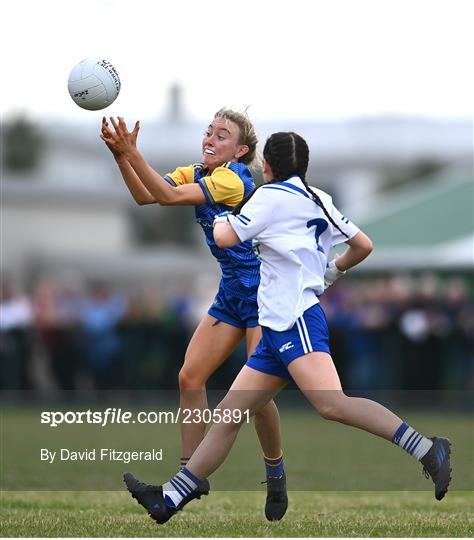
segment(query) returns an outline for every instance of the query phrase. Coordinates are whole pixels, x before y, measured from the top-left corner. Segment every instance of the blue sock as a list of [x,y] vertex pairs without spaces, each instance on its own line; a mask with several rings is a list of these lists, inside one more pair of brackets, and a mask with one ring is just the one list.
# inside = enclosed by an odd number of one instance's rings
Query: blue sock
[[180,471],[165,484],[163,486],[163,496],[166,505],[172,508],[177,508],[181,501],[198,488],[202,481],[196,477],[184,466]]
[[403,449],[418,460],[422,459],[430,449],[433,443],[430,439],[420,434],[405,422],[403,422],[397,430],[392,438],[392,442]]
[[268,458],[264,456],[264,460],[266,471],[266,477],[280,478],[284,473],[284,465],[283,454],[278,458],[274,459]]

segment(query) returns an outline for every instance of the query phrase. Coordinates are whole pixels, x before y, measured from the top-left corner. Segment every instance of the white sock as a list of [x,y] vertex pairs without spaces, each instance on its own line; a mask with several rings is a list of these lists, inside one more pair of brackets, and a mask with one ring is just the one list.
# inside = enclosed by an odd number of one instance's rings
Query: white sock
[[198,487],[198,479],[184,467],[172,478],[167,483],[163,485],[163,494],[165,502],[168,506],[176,508],[181,502],[187,496]]
[[418,460],[420,460],[425,456],[432,446],[433,442],[429,438],[425,437],[404,422],[398,429],[392,440],[393,443],[399,446]]

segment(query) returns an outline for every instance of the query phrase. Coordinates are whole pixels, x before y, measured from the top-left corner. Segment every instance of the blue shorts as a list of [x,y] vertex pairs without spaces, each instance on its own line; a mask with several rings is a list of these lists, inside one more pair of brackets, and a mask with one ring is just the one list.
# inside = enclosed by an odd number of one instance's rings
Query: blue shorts
[[310,352],[323,352],[330,353],[328,327],[324,312],[319,303],[307,309],[290,330],[278,332],[262,325],[262,338],[253,354],[246,363],[247,366],[267,374],[274,375],[291,381],[292,379],[287,367],[293,360]]
[[209,309],[208,314],[221,321],[241,329],[252,328],[258,326],[258,306],[256,300],[249,300],[236,297],[229,292],[221,285],[218,291],[213,303]]

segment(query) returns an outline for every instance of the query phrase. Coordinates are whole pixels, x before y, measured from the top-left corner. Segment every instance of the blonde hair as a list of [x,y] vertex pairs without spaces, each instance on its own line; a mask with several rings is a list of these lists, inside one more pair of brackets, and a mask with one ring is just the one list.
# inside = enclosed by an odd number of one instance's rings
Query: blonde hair
[[248,146],[249,151],[241,157],[237,160],[253,168],[257,168],[261,167],[261,158],[257,151],[258,140],[255,128],[248,115],[246,109],[244,112],[240,112],[223,107],[214,114],[214,119],[221,118],[233,122],[238,126],[240,134],[238,144]]

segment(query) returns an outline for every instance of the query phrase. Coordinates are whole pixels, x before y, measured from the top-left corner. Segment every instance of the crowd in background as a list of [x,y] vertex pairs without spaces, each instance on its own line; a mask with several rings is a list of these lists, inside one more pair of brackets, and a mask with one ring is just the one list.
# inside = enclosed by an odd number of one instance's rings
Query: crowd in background
[[[6,279],[2,283],[0,311],[0,389],[62,391],[90,389],[119,389],[126,391],[145,389],[175,389],[188,341],[206,306],[190,284],[164,291],[156,284],[145,285],[138,291],[104,282],[83,283],[76,281],[39,282],[27,294]],[[321,299],[329,322],[332,352],[344,386],[351,389],[433,389],[474,390],[474,305],[469,285],[462,276],[443,278],[433,275],[410,276],[390,275],[381,277],[344,278],[328,289]],[[221,389],[228,388],[246,358],[243,344],[211,379],[210,386]],[[212,295],[214,286],[207,290]]]

